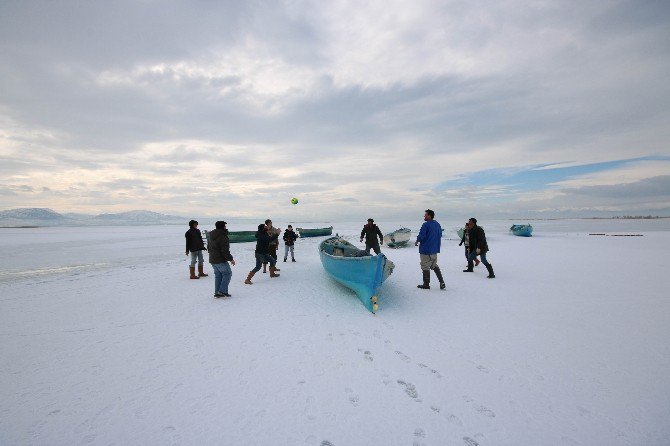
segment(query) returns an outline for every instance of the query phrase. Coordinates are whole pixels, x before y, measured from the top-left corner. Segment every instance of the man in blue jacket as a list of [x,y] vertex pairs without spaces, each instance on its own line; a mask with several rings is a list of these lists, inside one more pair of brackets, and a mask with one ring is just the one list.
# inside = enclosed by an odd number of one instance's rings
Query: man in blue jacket
[[427,209],[424,215],[424,222],[416,239],[415,246],[419,245],[420,260],[420,264],[423,276],[423,284],[416,286],[421,289],[430,289],[430,270],[434,271],[440,284],[440,289],[444,290],[446,287],[444,280],[437,262],[437,255],[440,251],[442,231],[441,225],[434,219],[434,211]]

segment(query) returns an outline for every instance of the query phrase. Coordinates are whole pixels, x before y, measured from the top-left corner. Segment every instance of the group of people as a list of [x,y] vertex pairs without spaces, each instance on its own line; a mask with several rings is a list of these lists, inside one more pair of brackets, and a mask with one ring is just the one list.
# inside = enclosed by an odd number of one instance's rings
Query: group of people
[[[427,208],[424,215],[424,221],[415,242],[415,246],[419,246],[420,262],[423,278],[422,284],[416,286],[421,289],[430,289],[430,270],[434,271],[442,290],[446,288],[441,271],[437,263],[437,255],[440,251],[442,232],[440,224],[434,219],[435,215],[433,210]],[[465,245],[466,258],[468,262],[467,267],[463,272],[474,272],[473,266],[480,263],[477,257],[479,256],[489,272],[488,278],[496,278],[492,266],[486,259],[486,254],[489,250],[484,231],[482,227],[478,226],[476,218],[470,218],[466,224],[463,237],[458,246]]]
[[[414,245],[419,247],[420,265],[423,281],[417,287],[421,289],[430,289],[431,270],[435,273],[441,290],[445,289],[446,285],[437,260],[441,248],[442,230],[441,226],[435,219],[434,210],[425,209],[424,220]],[[232,275],[231,265],[235,266],[235,261],[230,251],[230,243],[225,221],[216,221],[214,230],[209,233],[208,247],[209,260],[215,275],[215,297],[230,297],[228,290]],[[280,228],[275,228],[271,220],[267,219],[264,223],[258,225],[256,235],[255,266],[248,274],[244,283],[252,286],[251,280],[257,272],[263,269],[263,273],[267,273],[269,267],[270,278],[275,278],[280,276],[277,266]],[[462,272],[474,272],[473,268],[480,263],[479,257],[488,270],[488,278],[496,278],[492,266],[487,260],[486,254],[489,250],[484,230],[477,223],[476,218],[470,218],[465,225],[463,236],[458,246],[465,245],[465,254],[467,261],[467,268]],[[191,220],[186,235],[186,255],[191,255],[191,262],[189,267],[191,280],[209,276],[203,272],[203,253],[205,249],[203,239],[196,220]],[[370,217],[360,233],[360,243],[365,239],[365,251],[369,254],[372,249],[377,255],[381,253],[380,247],[383,243],[383,233]],[[286,262],[290,253],[292,262],[296,261],[294,255],[294,246],[297,235],[289,224],[283,235],[285,246],[283,261]],[[198,266],[198,275],[194,274],[196,262]]]
[[478,266],[480,262],[476,256],[481,256],[481,261],[485,266],[489,274],[486,278],[496,278],[492,266],[486,259],[486,253],[489,251],[484,230],[477,223],[476,218],[470,218],[465,224],[463,236],[458,246],[465,245],[465,256],[467,260],[467,268],[462,272],[473,272],[473,261],[475,266]]
[[[214,230],[209,233],[207,250],[209,254],[209,260],[215,275],[215,292],[214,297],[230,297],[228,290],[232,275],[231,265],[235,267],[235,261],[230,251],[230,243],[226,221],[216,221]],[[258,225],[256,235],[255,266],[248,274],[244,284],[252,285],[251,279],[262,268],[265,274],[268,270],[268,263],[271,278],[280,277],[277,273],[280,269],[276,267],[278,246],[278,239],[282,229],[274,227],[271,220],[267,219],[264,223]],[[191,220],[189,224],[189,230],[185,233],[186,243],[186,255],[191,255],[191,263],[189,267],[190,279],[197,279],[208,276],[203,270],[203,253],[205,249],[201,231],[199,230],[197,221]],[[282,235],[285,243],[284,263],[286,262],[290,252],[292,262],[296,262],[294,254],[294,246],[297,236],[290,224]],[[195,275],[195,266],[197,260],[198,266],[198,276]]]

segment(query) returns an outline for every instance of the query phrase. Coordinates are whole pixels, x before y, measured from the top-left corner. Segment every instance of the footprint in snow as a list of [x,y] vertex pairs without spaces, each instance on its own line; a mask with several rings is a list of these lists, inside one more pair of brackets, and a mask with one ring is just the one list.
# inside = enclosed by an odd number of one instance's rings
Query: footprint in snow
[[477,412],[488,417],[492,418],[496,416],[494,412],[490,409],[482,405],[479,405],[475,407],[475,408]]
[[[355,406],[358,406],[360,400],[358,395],[350,395],[348,399],[351,404]],[[349,394],[353,393],[353,389],[347,387],[346,389],[345,387],[345,392]]]
[[426,368],[437,378],[442,378],[442,376],[438,371],[428,367],[426,364],[420,363],[417,365],[422,368]]
[[461,420],[457,416],[453,414],[450,414],[446,417],[449,422],[454,424],[458,426],[463,426],[463,424]]
[[363,353],[365,359],[371,362],[373,361],[373,358],[370,351],[368,350],[358,349],[358,351]]
[[395,353],[399,356],[401,360],[407,363],[411,362],[411,358],[408,357],[408,356],[401,352],[396,350]]
[[415,386],[402,380],[397,380],[397,383],[403,387],[404,387],[405,393],[412,398],[416,400],[418,400],[418,393]]

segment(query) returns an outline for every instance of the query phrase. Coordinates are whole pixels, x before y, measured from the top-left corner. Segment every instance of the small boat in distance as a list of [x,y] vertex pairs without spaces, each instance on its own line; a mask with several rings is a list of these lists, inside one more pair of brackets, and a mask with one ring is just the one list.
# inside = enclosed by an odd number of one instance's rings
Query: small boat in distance
[[393,248],[398,248],[407,246],[410,240],[411,236],[411,230],[403,227],[385,235],[383,240],[386,245]]
[[525,225],[521,225],[513,224],[510,228],[511,233],[516,236],[530,237],[532,234],[533,229],[531,225],[529,224]]
[[[228,231],[229,243],[253,242],[257,241],[255,235],[257,231]],[[207,244],[209,244],[209,231],[203,231],[207,241]]]
[[332,235],[333,226],[323,228],[296,228],[297,234],[298,232],[299,237],[303,238],[308,237],[327,236]]
[[365,251],[358,248],[339,236],[335,236],[327,239],[319,244],[320,259],[325,270],[333,279],[354,291],[362,303],[370,312],[375,313],[378,308],[378,292],[382,284],[392,273],[395,266],[384,254],[372,255]]

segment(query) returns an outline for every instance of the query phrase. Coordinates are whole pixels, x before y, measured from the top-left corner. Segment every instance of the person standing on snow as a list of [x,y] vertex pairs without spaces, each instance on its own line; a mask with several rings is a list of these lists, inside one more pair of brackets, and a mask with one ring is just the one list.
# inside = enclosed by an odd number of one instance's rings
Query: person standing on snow
[[255,252],[256,264],[254,269],[250,271],[244,283],[247,284],[252,285],[251,279],[261,268],[263,263],[270,263],[269,270],[271,278],[279,277],[280,275],[276,273],[276,261],[270,254],[270,242],[277,239],[281,230],[277,227],[271,236],[268,232],[268,224],[259,224],[256,235],[257,241]]
[[[278,238],[271,238],[268,250],[268,254],[275,260],[275,264],[278,259],[278,255],[277,254],[279,242],[278,243]],[[276,232],[276,228],[273,227],[271,219],[266,219],[265,222],[267,229],[268,234],[271,236]],[[263,273],[266,273],[267,263],[266,261],[263,265]],[[277,267],[276,271],[280,271]]]
[[[368,218],[367,223],[363,228],[361,232],[360,239],[362,243],[364,236],[366,241],[365,251],[369,254],[372,248],[377,255],[381,253],[380,244],[383,244],[383,235],[381,231],[378,226],[374,224],[374,220],[372,218]],[[377,242],[377,237],[379,237],[379,242]]]
[[440,284],[440,289],[444,290],[446,287],[441,271],[437,263],[437,255],[440,251],[441,244],[442,230],[441,226],[438,222],[434,220],[434,211],[427,209],[424,215],[424,222],[421,227],[414,246],[419,246],[420,262],[423,278],[423,284],[416,286],[421,289],[430,289],[430,270],[434,271]]
[[484,263],[489,273],[490,274],[486,277],[490,279],[495,278],[495,275],[491,264],[486,260],[486,254],[489,250],[486,238],[485,233],[482,227],[478,226],[476,218],[470,218],[468,223],[470,240],[470,254],[468,260],[468,267],[462,272],[473,272],[473,260],[475,260],[478,254],[481,258],[481,263]]
[[[198,222],[192,219],[189,223],[190,229],[185,233],[186,243],[186,255],[191,255],[191,262],[189,267],[190,273],[190,279],[198,279],[201,277],[206,277],[209,275],[204,273],[203,268],[203,264],[204,260],[202,251],[205,249],[201,231],[197,228]],[[198,269],[199,275],[195,276],[195,268],[196,258],[198,263]]]
[[[463,245],[464,243],[465,247],[465,255],[466,261],[469,261],[470,250],[469,245],[470,247],[469,238],[469,222],[466,222],[464,228],[463,236],[459,244],[459,246]],[[475,257],[474,262],[475,262],[475,266],[479,266],[480,261]]]
[[297,238],[296,234],[293,230],[292,225],[288,225],[287,229],[285,230],[283,235],[283,239],[285,243],[285,252],[283,260],[286,263],[289,252],[290,251],[292,262],[296,262],[294,255],[294,244]]
[[227,290],[232,277],[232,271],[229,263],[234,266],[235,262],[230,252],[230,243],[225,221],[218,221],[214,224],[216,229],[209,233],[209,242],[208,246],[209,258],[209,263],[211,264],[215,274],[215,292],[214,297],[231,297]]

